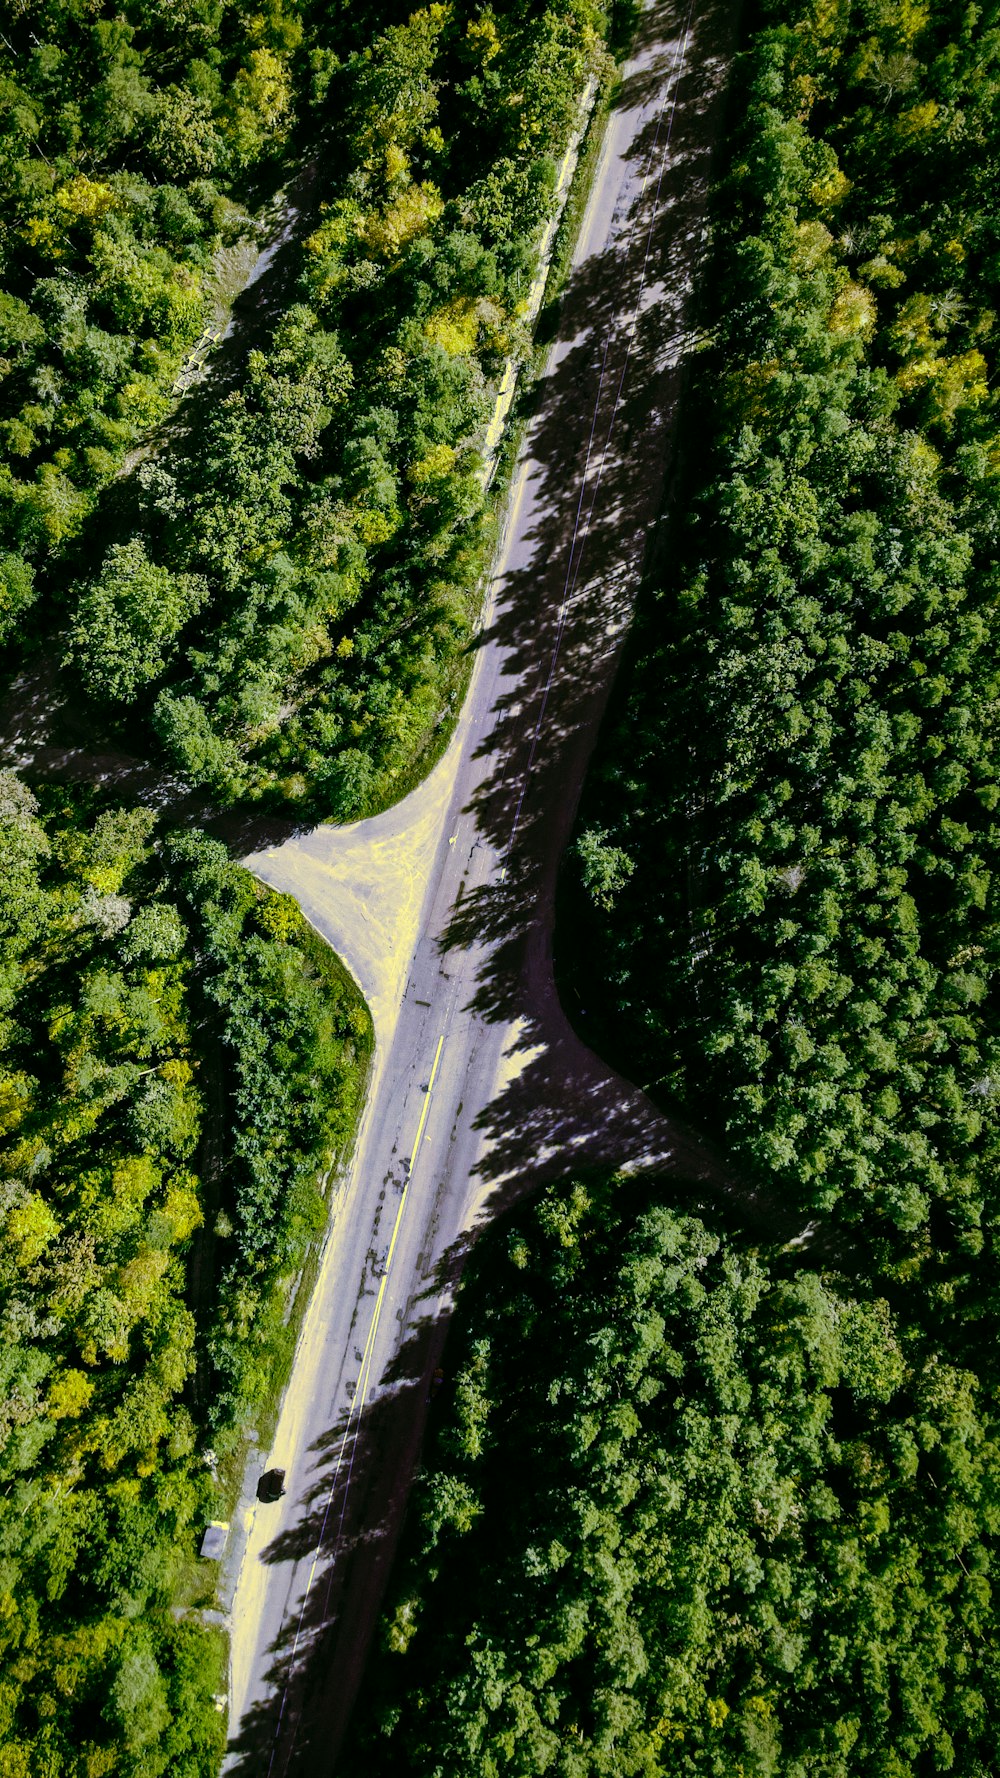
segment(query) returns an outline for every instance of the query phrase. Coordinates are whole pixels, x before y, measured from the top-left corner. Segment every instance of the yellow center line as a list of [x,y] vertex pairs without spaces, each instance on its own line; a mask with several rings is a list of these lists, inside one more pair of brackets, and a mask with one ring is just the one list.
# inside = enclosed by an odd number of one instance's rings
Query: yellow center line
[[400,1200],[374,1310],[372,1321],[362,1361],[362,1369],[359,1378],[359,1392],[355,1398],[359,1408],[363,1407],[369,1381],[373,1350],[394,1252],[398,1237],[413,1170],[429,1111],[430,1098],[439,1065],[444,1042],[443,1033],[439,1039],[413,1147],[413,1152]]
[[[348,1425],[363,1412],[371,1379],[371,1370],[375,1343],[394,1250],[397,1240],[414,1165],[429,1111],[430,1098],[439,1065],[444,1042],[443,1033],[439,1039],[419,1122],[409,1167],[400,1200],[367,1340],[363,1354],[358,1383],[351,1407]],[[321,1553],[321,1542],[315,1550],[305,1590],[307,1598],[311,1589]]]
[[420,1141],[428,1113],[430,1097],[436,1076],[444,1043],[444,1034],[439,1039],[425,1098],[424,1105],[418,1127],[408,1173],[412,1174]]

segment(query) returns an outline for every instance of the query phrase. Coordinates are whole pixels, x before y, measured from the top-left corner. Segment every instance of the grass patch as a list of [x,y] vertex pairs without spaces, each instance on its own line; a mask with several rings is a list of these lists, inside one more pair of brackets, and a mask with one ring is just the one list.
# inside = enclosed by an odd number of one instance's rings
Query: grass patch
[[194,1554],[187,1554],[179,1561],[172,1593],[173,1610],[180,1611],[207,1609],[216,1606],[219,1568],[216,1562],[204,1560]]
[[621,70],[616,66],[609,70],[598,91],[581,143],[578,161],[553,243],[544,295],[534,333],[534,348],[529,362],[537,375],[554,336],[560,301],[571,272],[574,253],[597,170],[608,120],[621,91]]

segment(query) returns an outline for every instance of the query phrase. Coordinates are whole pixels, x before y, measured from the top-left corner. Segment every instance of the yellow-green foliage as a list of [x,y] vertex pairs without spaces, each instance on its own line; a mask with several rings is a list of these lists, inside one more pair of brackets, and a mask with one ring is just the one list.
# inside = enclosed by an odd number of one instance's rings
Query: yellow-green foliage
[[[216,1504],[199,1448],[241,1438],[246,1414],[288,1338],[273,1280],[299,1261],[324,1218],[315,1179],[347,1134],[357,1109],[370,1029],[357,991],[326,957],[290,901],[268,894],[198,835],[185,834],[164,852],[149,813],[116,809],[85,817],[58,791],[44,811],[12,772],[0,772],[0,1480],[4,1531],[0,1600],[0,1770],[146,1778],[212,1778],[221,1752],[221,1724],[210,1697],[221,1688],[217,1662],[201,1631],[167,1614],[173,1584]],[[206,1224],[206,1190],[226,1206],[233,1250],[201,1251],[198,1295],[189,1296],[190,1245]],[[190,1392],[198,1332],[214,1352],[195,1415]],[[198,1141],[220,1093],[226,1111],[205,1152]],[[208,1098],[205,1080],[227,1057],[226,1072]],[[210,1180],[198,1176],[202,1152],[215,1156]],[[238,1318],[240,1338],[227,1350],[229,1331]]]
[[[10,155],[5,178],[0,150],[0,218],[18,244],[0,278],[0,438],[10,471],[0,473],[0,638],[15,635],[27,608],[71,549],[69,615],[57,646],[83,696],[103,704],[102,721],[127,704],[184,777],[220,798],[290,795],[300,809],[357,815],[438,743],[462,671],[490,530],[477,454],[506,359],[527,349],[523,306],[553,197],[553,181],[590,75],[606,70],[606,9],[592,0],[550,0],[536,8],[451,0],[358,24],[345,11],[276,0],[252,9],[221,0],[208,26],[171,7],[127,5],[120,20],[92,22],[84,0],[56,0],[32,26],[39,49],[0,44],[0,134]],[[303,240],[296,221],[281,262],[290,306],[241,353],[241,328],[228,348],[225,400],[190,403],[165,452],[141,441],[166,419],[175,388],[207,362],[206,309],[246,201],[273,197],[287,181],[286,154],[315,166],[316,224]],[[96,515],[100,491],[139,445],[121,498]]]
[[112,19],[81,0],[58,0],[30,21],[15,22],[0,41],[0,225],[9,246],[0,281],[0,444],[15,470],[7,478],[0,534],[31,561],[45,558],[79,532],[101,487],[119,471],[126,448],[164,417],[177,371],[206,321],[206,274],[242,213],[227,194],[286,143],[302,99],[294,87],[293,58],[304,37],[300,18],[275,0],[256,13],[224,0],[208,19],[190,27],[184,9],[127,6]]

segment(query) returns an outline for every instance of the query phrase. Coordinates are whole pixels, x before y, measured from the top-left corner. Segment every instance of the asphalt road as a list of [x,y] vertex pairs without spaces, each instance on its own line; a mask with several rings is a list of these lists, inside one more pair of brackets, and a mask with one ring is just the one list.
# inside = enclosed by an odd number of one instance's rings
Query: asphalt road
[[425,785],[390,814],[347,830],[323,829],[247,860],[262,878],[296,895],[308,916],[353,967],[373,1006],[378,1047],[367,1109],[350,1173],[333,1184],[331,1232],[268,1464],[288,1470],[286,1498],[252,1509],[232,1615],[231,1745],[226,1770],[245,1774],[332,1773],[371,1637],[420,1442],[432,1372],[441,1359],[452,1290],[475,1227],[545,1175],[575,1163],[670,1167],[710,1189],[717,1171],[712,1155],[591,1054],[565,1021],[552,984],[551,934],[555,884],[658,506],[685,348],[687,295],[702,236],[708,153],[721,74],[719,16],[650,5],[613,112],[548,365],[525,439],[469,697],[449,752]]

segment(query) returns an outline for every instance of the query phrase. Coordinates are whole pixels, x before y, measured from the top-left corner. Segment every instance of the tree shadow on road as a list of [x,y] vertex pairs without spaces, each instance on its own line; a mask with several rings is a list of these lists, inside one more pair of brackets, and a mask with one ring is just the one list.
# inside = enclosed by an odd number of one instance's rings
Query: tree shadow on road
[[548,370],[532,392],[527,442],[529,459],[520,510],[530,517],[519,554],[495,589],[492,615],[480,643],[503,651],[504,673],[479,755],[492,762],[469,807],[481,836],[503,859],[503,871],[459,900],[440,942],[443,952],[483,951],[473,1006],[485,1020],[518,1023],[507,1084],[478,1121],[487,1143],[480,1170],[502,1199],[569,1165],[667,1168],[726,1195],[738,1194],[749,1217],[796,1232],[796,1220],[737,1180],[711,1144],[659,1110],[646,1095],[599,1060],[572,1029],[559,1002],[553,973],[552,942],[559,865],[571,837],[583,781],[612,687],[645,561],[655,538],[688,363],[698,343],[691,326],[691,293],[703,241],[711,157],[730,22],[710,7],[691,22],[685,72],[675,85],[669,79],[685,29],[684,7],[671,19],[660,8],[637,46],[639,70],[623,84],[618,104],[628,111],[668,96],[649,116],[631,148],[636,196],[611,245],[586,257],[571,276],[560,308]]
[[[264,1694],[248,1709],[230,1746],[224,1772],[245,1777],[330,1773],[361,1678],[403,1522],[405,1504],[415,1472],[434,1372],[442,1355],[446,1320],[431,1310],[415,1325],[380,1385],[377,1397],[356,1414],[352,1408],[311,1446],[309,1476],[288,1479],[294,1496],[293,1523],[269,1544],[262,1559],[270,1566],[299,1565],[300,1583],[292,1588],[285,1620],[268,1653]],[[458,1276],[467,1242],[460,1252],[446,1258],[445,1269]]]
[[[674,107],[652,117],[632,152],[642,182],[627,227],[632,246],[594,254],[572,274],[557,318],[551,368],[531,393],[528,550],[498,585],[483,643],[502,649],[506,668],[479,757],[491,762],[470,807],[481,840],[506,863],[488,885],[462,896],[440,938],[441,950],[481,958],[472,1002],[480,1017],[518,1030],[506,1085],[481,1116],[484,1222],[549,1177],[594,1168],[653,1168],[682,1178],[692,1210],[721,1195],[746,1218],[772,1222],[774,1207],[758,1204],[706,1141],[667,1117],[647,1096],[599,1060],[573,1031],[559,1004],[551,961],[557,876],[660,507],[670,439],[693,341],[688,328],[690,287],[701,246],[715,108],[721,101],[716,50],[727,39],[714,12],[697,20]],[[450,1248],[426,1290],[426,1311],[373,1402],[329,1429],[313,1448],[310,1473],[300,1480],[291,1527],[268,1546],[265,1561],[316,1569],[303,1602],[304,1577],[269,1653],[266,1693],[243,1717],[225,1769],[242,1777],[332,1772],[383,1595],[423,1430],[428,1381],[441,1354],[446,1323],[439,1306],[458,1281],[473,1235]],[[623,86],[619,103],[628,109],[661,95],[685,21],[656,9],[659,38],[640,45],[641,70]]]

